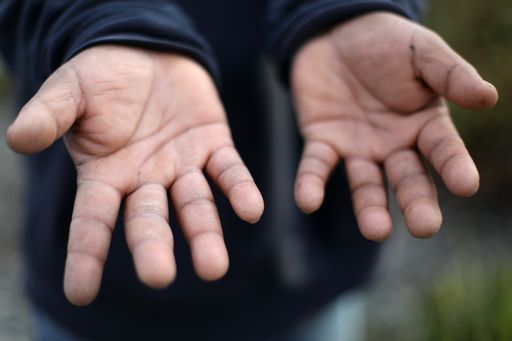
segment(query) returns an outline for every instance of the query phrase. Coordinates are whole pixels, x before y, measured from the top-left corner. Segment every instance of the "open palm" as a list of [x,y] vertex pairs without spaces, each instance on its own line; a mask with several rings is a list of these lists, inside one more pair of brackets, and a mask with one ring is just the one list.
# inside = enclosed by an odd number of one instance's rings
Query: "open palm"
[[78,186],[70,232],[64,286],[68,298],[75,304],[86,304],[93,300],[99,289],[104,264],[122,199],[125,205],[125,232],[138,275],[143,282],[152,287],[164,287],[172,281],[176,273],[172,234],[168,224],[168,190],[182,227],[190,245],[195,268],[199,276],[207,280],[217,279],[227,271],[228,259],[218,215],[204,170],[228,197],[236,213],[247,222],[256,222],[262,213],[263,203],[260,193],[234,147],[223,109],[211,79],[201,67],[186,57],[114,46],[102,46],[86,50],[58,69],[43,85],[39,91],[23,109],[8,132],[8,142],[14,150],[27,153],[36,152],[47,147],[63,134],[69,152],[76,165]]
[[345,162],[355,211],[362,234],[369,239],[383,240],[391,233],[392,222],[388,211],[383,169],[396,194],[397,200],[412,234],[419,237],[427,237],[435,233],[441,225],[441,216],[434,185],[419,155],[424,157],[440,175],[450,191],[460,196],[470,196],[478,190],[479,182],[478,172],[451,120],[443,97],[470,109],[485,109],[493,106],[498,98],[493,86],[482,80],[476,71],[432,31],[392,14],[374,13],[357,18],[338,26],[303,46],[294,59],[291,82],[298,115],[299,127],[305,139],[305,147],[296,182],[296,202],[306,212],[312,212],[321,205],[328,176],[342,158]]

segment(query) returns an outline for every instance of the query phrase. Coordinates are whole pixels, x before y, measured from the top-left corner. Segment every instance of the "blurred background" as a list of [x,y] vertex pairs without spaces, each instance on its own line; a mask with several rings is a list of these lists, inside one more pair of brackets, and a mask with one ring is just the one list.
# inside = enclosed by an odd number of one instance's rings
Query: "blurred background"
[[399,223],[390,241],[386,242],[376,276],[370,288],[369,308],[369,340],[490,340],[512,340],[512,109],[512,5],[511,0],[433,0],[426,17],[426,25],[438,32],[456,50],[474,65],[484,77],[498,88],[500,100],[495,109],[485,112],[472,112],[452,107],[453,118],[481,173],[481,190],[471,199],[454,198],[437,180],[444,218],[443,227],[439,235],[429,240],[416,240],[408,235],[395,209],[395,221]]
[[[425,23],[438,32],[458,51],[475,66],[486,79],[496,85],[500,93],[500,102],[495,109],[485,112],[471,112],[453,107],[453,117],[481,172],[481,191],[472,199],[453,198],[440,184],[440,198],[444,216],[443,228],[437,237],[427,240],[416,240],[408,234],[394,204],[395,233],[384,245],[380,262],[373,281],[368,288],[368,340],[476,340],[512,340],[512,234],[512,65],[512,5],[509,0],[433,0]],[[16,237],[22,200],[22,182],[20,161],[1,141],[0,146],[0,340],[29,340],[31,330],[28,308],[23,298],[20,282],[21,265]],[[0,71],[0,140],[4,140],[6,128],[11,120],[11,81]]]

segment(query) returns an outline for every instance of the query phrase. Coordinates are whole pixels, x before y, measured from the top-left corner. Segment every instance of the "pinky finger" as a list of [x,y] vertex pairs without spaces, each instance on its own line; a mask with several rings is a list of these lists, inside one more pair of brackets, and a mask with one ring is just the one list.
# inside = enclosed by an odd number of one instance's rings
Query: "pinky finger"
[[295,185],[295,200],[300,209],[306,213],[311,213],[319,209],[324,199],[326,183],[332,171],[339,161],[337,153],[329,145],[319,142],[308,142],[305,147],[298,170]]
[[216,151],[210,158],[206,166],[207,171],[217,185],[228,198],[236,214],[242,219],[250,223],[256,223],[260,218],[263,213],[264,207],[263,199],[249,171],[233,146],[227,146]]

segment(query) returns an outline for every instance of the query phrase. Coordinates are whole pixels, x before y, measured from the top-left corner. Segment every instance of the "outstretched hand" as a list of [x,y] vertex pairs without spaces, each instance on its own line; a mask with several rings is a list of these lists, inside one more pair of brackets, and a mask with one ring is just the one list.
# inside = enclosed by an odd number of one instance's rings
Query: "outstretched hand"
[[64,284],[65,293],[72,303],[82,305],[90,303],[98,292],[113,230],[122,200],[125,200],[125,234],[139,278],[150,287],[164,287],[174,280],[176,272],[171,229],[168,224],[168,190],[185,236],[189,242],[196,271],[202,279],[211,280],[221,277],[228,269],[228,258],[217,210],[204,171],[228,197],[237,215],[244,220],[253,223],[259,220],[263,210],[263,200],[251,176],[234,147],[223,108],[211,79],[203,68],[187,58],[173,54],[152,52],[123,47],[101,46],[86,50],[58,69],[24,107],[8,131],[8,144],[17,152],[32,153],[45,149],[62,135],[77,170],[77,192],[70,229]]
[[300,130],[305,140],[305,146],[296,181],[295,196],[298,205],[304,212],[313,212],[322,205],[325,184],[331,172],[342,158],[345,162],[355,212],[361,232],[368,239],[383,240],[391,233],[392,224],[388,210],[384,172],[392,186],[409,230],[417,237],[429,237],[438,231],[442,219],[434,185],[421,158],[426,159],[440,175],[449,190],[459,196],[472,196],[479,188],[479,173],[452,122],[444,98],[468,109],[487,109],[495,105],[497,98],[496,89],[480,77],[475,69],[457,54],[435,33],[421,26],[393,14],[373,13],[349,21],[314,39],[301,48],[294,59],[291,81],[297,111]]

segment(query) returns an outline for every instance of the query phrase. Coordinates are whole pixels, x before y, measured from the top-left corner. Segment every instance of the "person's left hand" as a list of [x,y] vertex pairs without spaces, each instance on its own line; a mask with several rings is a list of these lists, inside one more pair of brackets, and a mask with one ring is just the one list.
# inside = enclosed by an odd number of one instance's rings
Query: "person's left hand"
[[323,201],[325,184],[330,173],[342,158],[345,162],[355,212],[361,232],[368,239],[383,240],[391,233],[392,222],[387,207],[385,183],[381,163],[393,188],[409,229],[416,237],[429,237],[437,232],[442,220],[434,185],[420,157],[424,157],[441,176],[449,190],[459,196],[472,196],[479,188],[479,173],[452,122],[443,96],[463,107],[474,109],[486,109],[494,106],[497,100],[497,93],[494,87],[480,78],[475,69],[458,55],[434,32],[394,14],[374,13],[353,19],[310,41],[301,48],[293,60],[291,75],[291,83],[297,111],[300,130],[305,140],[305,146],[296,181],[295,195],[298,206],[305,212],[312,212],[318,209]]

